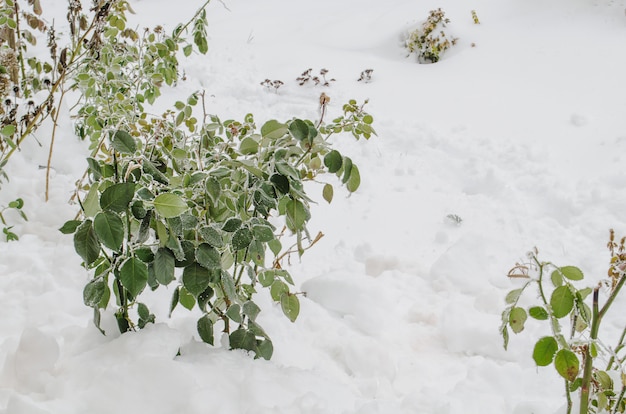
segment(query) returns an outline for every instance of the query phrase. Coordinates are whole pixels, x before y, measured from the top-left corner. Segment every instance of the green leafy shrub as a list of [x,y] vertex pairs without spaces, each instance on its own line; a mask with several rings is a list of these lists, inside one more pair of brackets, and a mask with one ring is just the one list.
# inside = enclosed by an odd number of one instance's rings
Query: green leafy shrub
[[435,63],[439,61],[444,52],[454,45],[455,45],[458,39],[454,37],[449,38],[443,30],[451,20],[445,17],[445,13],[440,7],[439,9],[430,11],[428,18],[424,21],[420,27],[410,32],[405,41],[405,46],[409,54],[416,54],[419,63]]
[[[529,316],[534,320],[545,321],[553,334],[539,338],[534,347],[532,357],[538,366],[552,365],[565,382],[568,414],[573,410],[572,393],[579,392],[581,414],[601,412],[622,413],[626,411],[626,377],[624,363],[626,326],[614,347],[609,346],[606,338],[599,338],[601,323],[616,299],[626,280],[626,237],[616,244],[612,230],[608,246],[611,254],[608,278],[593,288],[576,286],[584,279],[583,271],[573,266],[557,266],[549,262],[543,262],[538,259],[536,250],[529,254],[529,263],[517,264],[509,273],[508,277],[524,281],[522,287],[509,292],[506,297],[507,306],[502,315],[502,324],[500,328],[506,350],[509,339],[509,329],[517,334],[523,331]],[[539,303],[528,307],[519,306],[520,299],[530,286],[535,286]],[[603,304],[599,304],[601,291],[607,296]]]
[[[230,348],[250,350],[257,357],[269,359],[273,351],[272,341],[256,320],[261,309],[253,300],[259,288],[266,288],[292,322],[298,317],[300,304],[291,275],[280,264],[290,254],[302,254],[323,236],[311,236],[306,226],[311,216],[311,200],[303,183],[318,180],[323,173],[335,174],[351,193],[360,186],[360,171],[351,159],[332,149],[331,135],[348,132],[358,139],[373,136],[372,117],[355,100],[343,105],[343,114],[328,122],[294,119],[284,121],[270,120],[258,127],[252,113],[241,120],[224,120],[205,112],[204,91],[196,92],[160,116],[151,115],[143,107],[159,99],[161,85],[175,85],[179,79],[178,50],[188,56],[194,49],[181,36],[191,26],[194,44],[201,54],[207,51],[204,7],[187,24],[178,26],[170,36],[159,26],[140,35],[125,28],[124,8],[108,13],[103,19],[103,29],[74,72],[75,87],[82,92],[77,112],[76,135],[92,142],[87,173],[78,185],[75,198],[80,204],[81,214],[61,227],[62,232],[73,235],[75,249],[94,276],[84,288],[84,303],[94,309],[94,322],[99,329],[102,311],[113,304],[120,332],[143,328],[157,319],[140,299],[142,293],[175,283],[169,313],[179,306],[199,309],[203,315],[197,322],[199,337],[213,345],[216,325],[229,335]],[[324,184],[321,196],[330,203],[334,191],[331,183]]]

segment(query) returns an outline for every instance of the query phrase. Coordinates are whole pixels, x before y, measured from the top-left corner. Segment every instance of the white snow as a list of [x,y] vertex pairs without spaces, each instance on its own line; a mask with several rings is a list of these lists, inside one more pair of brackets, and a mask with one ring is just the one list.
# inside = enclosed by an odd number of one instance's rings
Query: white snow
[[[262,290],[260,322],[273,340],[275,352],[271,361],[254,360],[245,353],[202,344],[194,331],[197,315],[177,308],[172,320],[167,318],[169,292],[144,293],[159,322],[137,333],[104,336],[91,324],[92,311],[82,304],[82,288],[89,278],[73,248],[72,239],[56,230],[77,212],[67,201],[85,167],[86,145],[73,136],[70,121],[64,121],[54,149],[51,200],[44,203],[45,166],[49,140],[46,128],[36,135],[42,146],[30,139],[7,166],[11,182],[1,184],[0,205],[22,196],[29,222],[6,213],[21,241],[0,244],[0,414],[28,414],[133,412],[137,413],[426,414],[544,414],[564,412],[563,384],[552,368],[537,368],[531,358],[532,346],[547,327],[532,321],[504,352],[498,330],[505,294],[517,285],[505,277],[509,269],[536,245],[542,257],[560,265],[579,265],[591,285],[606,274],[608,229],[615,228],[618,236],[626,233],[625,155],[626,151],[626,0],[492,0],[435,2],[354,0],[225,0],[208,6],[210,53],[182,62],[188,80],[164,95],[163,103],[202,88],[207,91],[208,111],[226,119],[253,113],[259,125],[268,119],[317,118],[319,93],[330,95],[330,114],[338,114],[347,99],[366,100],[378,134],[367,143],[339,136],[336,145],[359,165],[363,186],[352,196],[338,188],[331,206],[322,200],[320,187],[309,187],[320,203],[312,208],[311,233],[323,232],[326,237],[289,268],[299,289],[307,292],[298,320],[292,325]],[[437,64],[421,65],[401,47],[402,35],[438,7],[442,7],[459,42]],[[192,16],[200,1],[132,0],[137,26],[171,25]],[[335,80],[329,88],[298,85],[294,79],[307,69],[327,68]],[[65,1],[55,0],[44,3],[44,12],[55,7],[62,23]],[[259,85],[266,78],[286,82],[276,93]],[[371,83],[356,82],[364,69],[374,69]],[[606,324],[609,332],[621,329],[623,319]],[[476,10],[481,25],[474,25],[470,10]],[[463,219],[459,225],[446,217],[452,213]]]

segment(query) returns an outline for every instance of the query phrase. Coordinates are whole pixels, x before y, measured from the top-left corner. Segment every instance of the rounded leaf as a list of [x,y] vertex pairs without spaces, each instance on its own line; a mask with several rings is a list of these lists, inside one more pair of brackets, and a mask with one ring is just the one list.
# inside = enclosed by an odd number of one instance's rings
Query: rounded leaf
[[564,285],[556,288],[553,292],[550,301],[550,305],[553,311],[553,315],[557,318],[561,318],[566,316],[570,313],[573,308],[574,304],[574,297],[568,285]]
[[127,132],[122,130],[118,130],[114,135],[112,139],[112,145],[115,150],[121,153],[129,154],[133,154],[137,149],[136,140]]
[[154,262],[154,270],[156,279],[160,285],[167,285],[175,279],[175,258],[173,253],[167,248],[162,247],[157,250],[155,255]]
[[300,141],[307,139],[309,136],[309,127],[307,123],[299,119],[294,119],[289,126],[289,131],[293,137]]
[[85,220],[82,224],[78,226],[74,235],[74,246],[76,251],[86,264],[88,265],[97,260],[100,254],[100,244],[95,231],[91,220]]
[[330,151],[324,158],[324,164],[328,169],[329,173],[335,173],[340,170],[343,164],[343,159],[340,153],[335,150]]
[[514,307],[511,311],[509,315],[509,324],[514,333],[519,333],[523,331],[525,322],[527,319],[527,314],[525,309],[518,307]]
[[207,243],[201,243],[196,250],[195,255],[197,262],[207,269],[221,269],[221,257],[219,252],[214,248]]
[[114,251],[119,252],[122,246],[124,238],[124,225],[120,217],[115,213],[109,211],[105,211],[97,214],[94,218],[94,229],[99,239],[103,245]]
[[540,320],[547,320],[549,316],[548,313],[543,307],[535,306],[536,307],[531,307],[529,310],[529,315],[535,319]]
[[208,315],[205,315],[197,321],[197,330],[200,337],[204,342],[213,345],[214,343],[213,322]]
[[119,213],[125,211],[128,207],[134,196],[135,192],[135,183],[118,183],[110,186],[105,189],[100,197],[100,207],[104,210],[108,210]]
[[558,373],[564,378],[568,381],[574,381],[578,375],[580,367],[580,363],[575,353],[567,349],[561,349],[556,355],[554,361],[555,367]]
[[193,263],[183,269],[182,281],[184,286],[192,295],[196,297],[203,292],[209,285],[211,279],[209,270],[197,263]]
[[288,292],[281,295],[281,307],[283,312],[288,318],[291,322],[295,322],[299,313],[300,309],[300,304],[297,296]]
[[141,293],[147,284],[148,278],[148,268],[145,263],[137,258],[133,257],[125,261],[120,270],[120,281],[125,289],[134,297]]
[[535,362],[538,366],[546,366],[553,362],[554,356],[558,349],[558,344],[555,338],[548,336],[542,338],[538,340],[534,347],[533,354],[533,358]]
[[163,193],[154,198],[154,206],[158,214],[166,218],[172,218],[180,216],[183,213],[188,210],[187,203],[179,196],[175,194],[171,193]]
[[565,266],[560,268],[561,274],[566,278],[570,280],[576,281],[581,280],[584,278],[582,271],[578,268],[574,266]]
[[236,231],[233,236],[232,241],[232,245],[234,250],[240,250],[245,248],[249,246],[253,239],[253,233],[247,227],[243,227]]

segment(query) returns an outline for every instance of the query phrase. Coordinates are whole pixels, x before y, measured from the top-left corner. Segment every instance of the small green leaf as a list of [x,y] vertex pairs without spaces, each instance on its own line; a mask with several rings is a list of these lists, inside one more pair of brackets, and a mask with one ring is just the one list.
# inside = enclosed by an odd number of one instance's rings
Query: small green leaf
[[333,198],[334,192],[333,186],[332,185],[328,183],[324,185],[322,194],[324,199],[325,200],[329,203],[331,203]]
[[214,205],[217,203],[221,194],[221,186],[218,180],[214,177],[208,177],[205,183],[205,188],[208,195]]
[[5,126],[0,130],[0,134],[1,134],[6,137],[9,137],[14,135],[16,131],[16,126],[12,124],[10,124]]
[[288,129],[286,125],[275,120],[270,120],[265,123],[261,128],[261,133],[262,137],[272,140],[278,139],[284,136],[288,131]]
[[182,281],[185,288],[195,297],[202,293],[209,285],[211,279],[209,270],[197,263],[193,263],[183,269]]
[[274,233],[271,227],[267,225],[254,225],[253,228],[253,234],[255,239],[260,242],[268,242],[275,238]]
[[288,228],[293,231],[298,231],[303,229],[304,225],[308,218],[308,216],[306,208],[302,202],[294,199],[290,199],[286,205],[286,223]]
[[232,245],[234,250],[240,250],[245,248],[249,246],[253,239],[253,235],[251,231],[246,227],[242,227],[234,233],[232,240]]
[[99,305],[106,292],[106,286],[105,282],[101,279],[97,279],[89,282],[85,287],[83,291],[83,299],[86,306],[97,308]]
[[179,302],[180,296],[180,291],[181,287],[177,287],[176,289],[175,287],[170,304],[169,317],[171,317],[174,310]]
[[61,233],[66,234],[71,234],[75,232],[78,227],[82,222],[83,221],[77,220],[71,220],[64,223],[64,224],[59,230]]
[[230,347],[232,349],[241,349],[251,351],[256,351],[256,338],[253,333],[247,330],[240,328],[231,333],[229,337]]
[[507,294],[505,298],[505,302],[508,304],[512,304],[516,303],[523,291],[523,289],[519,288],[521,289],[515,289],[511,291]]
[[175,258],[173,253],[168,249],[164,247],[160,247],[157,251],[155,255],[154,262],[154,270],[156,279],[160,285],[167,285],[175,279]]
[[324,158],[324,163],[330,173],[335,173],[340,170],[343,164],[343,158],[339,152],[335,150],[330,151]]
[[256,154],[258,151],[259,145],[257,141],[251,137],[246,137],[241,141],[239,151],[240,149],[241,154],[246,155]]
[[258,280],[260,284],[264,287],[269,287],[274,282],[275,278],[274,274],[274,270],[264,270],[258,274]]
[[78,226],[74,235],[74,246],[76,251],[86,264],[88,265],[97,260],[100,254],[100,243],[94,230],[91,220],[85,220],[82,224]]
[[574,381],[578,375],[580,367],[580,363],[575,353],[567,349],[562,349],[557,352],[554,361],[555,367],[558,373],[564,378],[568,381]]
[[157,213],[166,218],[172,218],[177,217],[189,209],[187,203],[179,196],[175,194],[171,193],[163,193],[154,198],[154,205]]
[[353,165],[351,169],[350,175],[348,180],[346,184],[346,186],[349,192],[354,192],[359,188],[360,184],[360,174],[358,169],[356,165]]
[[233,218],[229,218],[224,224],[222,228],[223,231],[230,232],[234,232],[240,228],[242,224],[242,220],[238,218],[234,217]]
[[109,211],[105,211],[97,214],[94,218],[94,229],[99,239],[103,245],[116,252],[120,252],[124,238],[125,233],[124,229],[124,225],[120,217],[115,213]]
[[538,306],[534,306],[536,307],[531,307],[529,310],[529,315],[533,318],[539,320],[547,320],[549,316],[547,311],[542,307]]
[[257,345],[257,351],[256,356],[266,360],[270,360],[273,354],[273,345],[271,341],[272,340],[266,339],[262,341]]
[[197,262],[207,269],[221,269],[221,257],[219,252],[215,248],[211,246],[207,243],[201,243],[196,250],[195,255]]
[[184,287],[184,286],[180,288],[179,296],[179,300],[182,306],[189,310],[192,310],[195,305],[196,301],[195,297]]
[[543,337],[535,344],[533,352],[533,358],[535,362],[538,366],[546,366],[552,363],[555,354],[558,349],[558,344],[554,337],[547,336]]
[[220,248],[224,245],[221,234],[220,235],[219,231],[209,226],[205,226],[200,229],[199,232],[205,242],[216,248]]
[[300,309],[300,304],[297,296],[293,294],[287,292],[282,294],[280,302],[281,302],[281,307],[283,312],[288,318],[291,322],[295,322],[299,313]]
[[574,304],[574,296],[571,291],[569,285],[564,285],[556,288],[553,292],[550,301],[550,305],[553,311],[553,315],[557,318],[561,318],[566,316],[570,313],[573,308]]
[[307,123],[299,119],[293,120],[289,126],[289,131],[294,138],[300,141],[302,141],[309,138],[309,127]]
[[562,274],[557,270],[554,270],[551,274],[551,280],[553,284],[555,287],[559,287],[563,285],[563,283],[564,283]]
[[348,157],[344,157],[343,170],[343,175],[342,182],[343,184],[347,183],[350,178],[352,170],[353,165],[352,160]]
[[242,311],[244,315],[248,316],[248,317],[251,321],[255,321],[256,317],[260,313],[261,309],[253,302],[249,300],[250,301],[246,301],[243,305]]
[[137,150],[137,146],[134,138],[127,132],[122,130],[117,130],[112,139],[112,145],[115,150],[123,154],[133,154]]
[[241,309],[240,305],[236,304],[232,304],[227,310],[226,312],[226,316],[232,320],[237,323],[241,323],[242,322]]
[[114,184],[104,190],[100,198],[100,205],[103,210],[109,210],[115,212],[122,212],[127,209],[135,194],[135,183],[117,183],[119,184]]
[[289,293],[289,289],[287,285],[283,282],[279,280],[275,280],[272,284],[270,290],[270,294],[273,300],[277,302],[280,302],[283,294],[285,294]]
[[134,257],[131,257],[123,263],[120,269],[120,281],[125,289],[134,297],[141,293],[147,284],[148,276],[148,269],[146,264],[140,260]]
[[204,342],[213,345],[214,343],[214,337],[213,322],[208,315],[205,315],[199,319],[197,323],[197,330],[200,337]]
[[275,174],[270,177],[270,181],[274,186],[279,193],[284,194],[288,194],[290,189],[290,185],[289,180],[285,175],[279,174]]
[[562,275],[566,278],[570,280],[576,281],[584,279],[584,275],[580,269],[574,266],[565,266],[560,268],[560,271]]
[[514,333],[519,333],[523,331],[525,322],[527,319],[527,314],[524,308],[517,307],[513,307],[509,315],[509,324]]

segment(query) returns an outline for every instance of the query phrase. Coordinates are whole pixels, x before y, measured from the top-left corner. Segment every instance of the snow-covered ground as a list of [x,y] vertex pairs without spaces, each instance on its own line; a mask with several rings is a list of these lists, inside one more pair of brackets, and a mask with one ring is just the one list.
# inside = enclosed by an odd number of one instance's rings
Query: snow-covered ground
[[[75,182],[85,169],[85,145],[74,138],[69,120],[64,121],[55,149],[50,202],[43,199],[48,138],[44,131],[13,159],[7,167],[11,181],[2,185],[0,205],[22,196],[29,222],[14,221],[20,242],[0,243],[0,412],[5,414],[108,413],[124,411],[139,413],[424,414],[547,414],[564,412],[563,384],[552,368],[536,368],[530,354],[535,340],[546,331],[542,324],[529,322],[525,332],[513,337],[506,353],[498,332],[505,294],[515,286],[505,273],[535,245],[543,259],[582,268],[591,284],[606,274],[608,229],[626,235],[626,51],[626,0],[486,0],[468,1],[348,0],[225,0],[208,6],[210,52],[183,62],[187,80],[166,96],[185,96],[201,87],[208,92],[208,112],[239,119],[251,111],[260,125],[268,119],[317,118],[320,92],[331,96],[329,111],[338,115],[347,99],[367,100],[379,136],[365,142],[343,136],[336,145],[360,166],[362,186],[352,197],[338,190],[330,207],[322,199],[320,186],[309,229],[327,235],[298,262],[293,260],[290,269],[300,290],[307,291],[298,320],[293,325],[262,291],[261,323],[273,340],[275,352],[270,362],[200,342],[195,331],[196,315],[179,309],[167,320],[168,292],[149,294],[159,323],[134,334],[102,336],[91,322],[91,309],[83,306],[82,289],[88,279],[69,237],[56,230],[77,211],[67,203]],[[419,65],[400,46],[403,34],[440,6],[451,20],[446,31],[460,39],[438,64]],[[174,24],[192,16],[200,1],[132,0],[137,25]],[[307,68],[326,69],[335,80],[329,88],[298,85],[295,79]],[[285,82],[276,94],[259,85],[266,78]],[[364,69],[374,69],[371,83],[356,82]],[[43,9],[58,7],[61,22],[65,1],[50,0]],[[618,318],[607,323],[608,333],[624,325]],[[459,226],[446,217],[451,213],[463,219]],[[481,25],[474,25],[470,10],[476,10]]]

